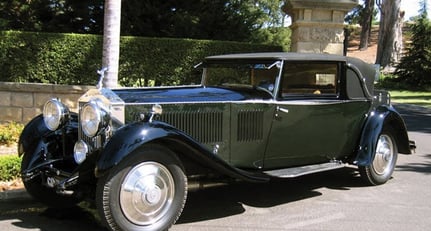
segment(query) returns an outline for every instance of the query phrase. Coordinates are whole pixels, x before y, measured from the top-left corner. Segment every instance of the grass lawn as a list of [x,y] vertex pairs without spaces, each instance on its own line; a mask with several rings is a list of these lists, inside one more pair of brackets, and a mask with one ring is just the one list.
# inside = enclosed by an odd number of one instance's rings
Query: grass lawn
[[392,102],[397,103],[401,103],[412,104],[422,106],[424,107],[431,108],[431,92],[422,92],[402,91],[390,91]]

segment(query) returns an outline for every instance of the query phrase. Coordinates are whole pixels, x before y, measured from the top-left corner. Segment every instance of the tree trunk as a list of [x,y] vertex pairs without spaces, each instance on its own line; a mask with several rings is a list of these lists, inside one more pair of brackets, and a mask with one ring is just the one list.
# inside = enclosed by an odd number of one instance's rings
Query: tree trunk
[[368,47],[370,39],[372,22],[373,16],[374,4],[374,0],[365,0],[364,7],[365,5],[364,12],[361,22],[361,32],[360,39],[359,50],[363,51],[368,49]]
[[121,14],[121,0],[105,0],[104,13],[104,21],[103,44],[103,51],[102,66],[108,68],[103,81],[103,86],[107,88],[113,88],[117,87],[118,77],[119,62],[120,44],[120,36]]
[[401,0],[377,0],[377,3],[380,9],[381,13],[381,18],[379,30],[379,37],[377,51],[376,64],[380,64],[381,68],[387,69],[393,66],[398,60],[400,56],[401,51],[400,46],[402,47],[402,18],[400,12],[400,4]]

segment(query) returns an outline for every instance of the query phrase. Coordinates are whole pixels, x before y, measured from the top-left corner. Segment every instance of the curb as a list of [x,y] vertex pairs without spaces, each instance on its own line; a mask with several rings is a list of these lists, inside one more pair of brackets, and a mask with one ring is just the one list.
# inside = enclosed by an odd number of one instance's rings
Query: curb
[[17,200],[31,199],[31,197],[25,189],[15,189],[11,190],[7,190],[2,192],[0,192],[0,202],[6,201]]

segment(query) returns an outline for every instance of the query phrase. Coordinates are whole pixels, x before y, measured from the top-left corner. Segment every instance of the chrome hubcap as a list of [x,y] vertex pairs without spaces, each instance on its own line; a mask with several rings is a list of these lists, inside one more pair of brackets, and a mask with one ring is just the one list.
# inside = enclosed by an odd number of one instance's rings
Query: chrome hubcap
[[121,187],[120,196],[120,204],[123,214],[132,222],[138,225],[150,225],[162,218],[169,210],[172,204],[174,196],[174,181],[172,176],[168,169],[162,165],[156,162],[145,162],[136,166],[127,174]]
[[384,174],[391,169],[391,165],[394,157],[394,148],[392,140],[388,135],[382,134],[379,138],[376,148],[376,152],[375,157],[373,163],[373,167],[376,173],[380,175]]

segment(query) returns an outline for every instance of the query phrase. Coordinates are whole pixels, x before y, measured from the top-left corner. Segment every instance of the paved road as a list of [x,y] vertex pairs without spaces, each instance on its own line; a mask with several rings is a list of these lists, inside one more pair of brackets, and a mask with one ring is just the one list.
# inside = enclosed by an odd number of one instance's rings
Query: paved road
[[[279,181],[266,184],[239,184],[190,193],[185,209],[180,219],[172,229],[176,231],[201,230],[211,231],[244,230],[344,230],[429,230],[431,226],[431,112],[415,107],[400,105],[398,107],[408,124],[410,138],[416,140],[418,148],[414,155],[400,155],[393,177],[387,184],[375,187],[366,187],[353,167],[301,177],[296,179]],[[49,231],[54,230],[72,231],[77,230],[104,230],[98,225],[94,210],[85,206],[77,207],[69,211],[51,209],[30,200],[19,200],[11,202],[0,202],[0,226],[2,231],[35,230]]]

